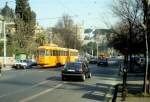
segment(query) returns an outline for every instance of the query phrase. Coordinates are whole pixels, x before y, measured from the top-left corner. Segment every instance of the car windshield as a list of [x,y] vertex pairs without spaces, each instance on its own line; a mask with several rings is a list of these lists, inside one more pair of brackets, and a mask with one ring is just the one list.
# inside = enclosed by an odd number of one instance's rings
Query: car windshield
[[101,61],[107,61],[107,59],[98,59]]
[[66,69],[77,69],[81,68],[81,63],[68,63],[63,67]]
[[20,60],[20,62],[25,63],[28,61],[26,60]]

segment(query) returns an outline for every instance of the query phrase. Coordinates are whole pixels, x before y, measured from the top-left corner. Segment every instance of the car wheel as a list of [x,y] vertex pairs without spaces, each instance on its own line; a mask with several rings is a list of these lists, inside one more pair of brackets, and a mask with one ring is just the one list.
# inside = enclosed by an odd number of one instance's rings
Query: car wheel
[[91,78],[91,73],[89,73],[88,78]]
[[16,69],[20,69],[20,65],[16,65]]
[[82,75],[82,81],[85,81],[86,77],[85,75],[86,74]]
[[65,77],[62,76],[62,81],[65,81]]
[[27,69],[25,68],[27,67],[23,66],[22,65],[23,69]]

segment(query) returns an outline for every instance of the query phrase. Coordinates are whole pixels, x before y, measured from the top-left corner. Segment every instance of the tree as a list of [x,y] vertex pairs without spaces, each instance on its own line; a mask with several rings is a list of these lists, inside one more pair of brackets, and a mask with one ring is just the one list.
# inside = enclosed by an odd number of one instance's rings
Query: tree
[[[80,49],[81,47],[81,43],[79,39],[77,37],[77,26],[73,24],[75,23],[73,21],[71,17],[72,16],[67,15],[63,15],[62,19],[58,21],[58,22],[55,28],[52,29],[52,31],[54,34],[58,34],[58,36],[62,38],[59,38],[64,41],[64,47],[71,48],[75,48]],[[62,46],[62,42],[60,45]]]
[[41,46],[45,44],[45,39],[46,41],[45,34],[41,33],[38,33],[36,37],[35,41],[39,47],[40,46]]
[[85,29],[84,33],[91,33],[93,30],[89,28],[90,29]]
[[16,6],[15,10],[16,18],[15,23],[16,23],[15,27],[16,25],[16,31],[15,40],[18,44],[17,43],[19,49],[20,47],[20,50],[24,50],[26,52],[30,51],[30,48],[28,48],[28,42],[32,41],[33,40],[32,36],[33,36],[35,32],[36,16],[35,12],[32,11],[29,5],[28,0],[16,0]]
[[[148,38],[150,37],[149,35],[148,37],[149,29],[150,29],[148,25],[150,24],[149,19],[150,15],[150,11],[148,1],[150,0],[129,0],[123,1],[125,0],[120,0],[118,1],[119,5],[115,6],[114,7],[114,13],[120,17],[122,22],[126,24],[128,24],[127,29],[128,31],[127,36],[122,35],[123,39],[127,39],[128,42],[129,40],[129,43],[127,43],[127,48],[129,48],[129,50],[127,50],[127,53],[133,54],[131,53],[134,53],[134,50],[137,50],[137,49],[133,49],[136,48],[133,46],[138,45],[138,52],[141,53],[140,47],[143,51],[142,52],[145,56],[145,69],[144,86],[144,92],[146,95],[147,88],[148,64],[148,53],[149,49],[148,49],[150,40],[149,42]],[[120,46],[116,44],[122,43],[118,42],[120,43],[114,44],[116,43],[114,39],[113,44],[118,46]],[[150,91],[150,79],[149,81],[149,93]],[[115,36],[117,37],[116,38],[115,37],[116,41],[118,36]],[[121,42],[124,41],[126,40],[122,40]],[[131,56],[130,54],[130,58],[131,58]]]
[[[129,44],[130,37],[128,35],[128,25],[127,25],[124,23],[118,23],[116,27],[117,28],[113,28],[113,36],[110,40],[109,38],[109,45],[114,47],[117,50],[124,55],[128,55],[130,52],[129,47],[128,43]],[[145,48],[144,48],[143,44],[144,45],[143,39],[142,38],[144,37],[142,32],[142,28],[140,26],[137,26],[133,27],[132,37],[133,35],[134,37],[132,39],[132,45],[130,45],[132,52],[132,54],[139,54],[144,53]]]
[[84,39],[85,40],[90,40],[91,38],[90,37],[86,35]]
[[[15,17],[13,9],[12,9],[9,7],[7,1],[6,4],[4,7],[3,9],[2,7],[1,14],[3,16],[6,23],[9,22],[14,22],[14,17]],[[6,27],[6,31],[7,43],[7,56],[12,56],[13,54],[12,53],[13,48],[14,50],[12,42],[13,37],[11,33],[10,34],[11,26],[12,25],[6,25],[8,26],[4,26]]]
[[97,54],[97,46],[96,42],[89,42],[89,43],[83,46],[82,47],[83,51],[88,53],[92,55],[92,53],[95,57]]
[[[128,42],[127,45],[128,53],[127,57],[129,54],[130,58],[130,62],[131,61],[133,52],[132,46],[133,44],[132,40],[134,40],[131,38],[134,38],[133,29],[134,25],[138,25],[138,23],[140,20],[139,16],[140,18],[141,16],[139,15],[140,9],[139,0],[118,0],[114,6],[113,5],[113,10],[114,14],[116,14],[119,18],[120,16],[121,21],[126,23],[128,26],[127,25],[128,29],[127,38],[129,38],[127,42]],[[130,63],[130,67],[129,68],[131,72],[133,72],[132,67],[132,63]],[[116,5],[117,4],[119,5]]]
[[5,20],[11,22],[9,21],[14,21],[14,14],[13,9],[12,9],[9,7],[7,1],[6,4],[4,8],[2,8],[1,13],[2,17],[3,15]]

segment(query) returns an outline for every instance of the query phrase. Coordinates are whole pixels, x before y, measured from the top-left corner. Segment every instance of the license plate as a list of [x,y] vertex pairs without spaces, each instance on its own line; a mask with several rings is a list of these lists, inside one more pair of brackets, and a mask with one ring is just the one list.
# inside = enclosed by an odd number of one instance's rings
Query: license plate
[[66,70],[70,72],[75,72],[75,70]]

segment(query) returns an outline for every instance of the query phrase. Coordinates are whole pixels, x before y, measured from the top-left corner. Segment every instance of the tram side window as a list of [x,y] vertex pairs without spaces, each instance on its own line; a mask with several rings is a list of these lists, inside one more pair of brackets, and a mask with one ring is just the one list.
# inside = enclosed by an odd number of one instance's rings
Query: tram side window
[[60,56],[63,56],[63,51],[60,50]]
[[64,56],[64,51],[61,51],[61,56]]
[[45,51],[46,50],[43,49],[39,50],[39,54],[40,56],[44,56],[45,55]]
[[49,56],[53,56],[52,51],[53,50],[49,50]]
[[70,56],[72,56],[72,52],[70,52]]
[[75,52],[72,52],[72,56],[75,56]]
[[46,50],[46,54],[44,55],[49,56],[51,55],[51,54],[49,50]]
[[53,56],[56,56],[57,54],[56,50],[53,50]]
[[67,56],[65,54],[65,51],[63,51],[63,56]]
[[60,52],[61,51],[57,50],[57,56],[60,56]]

